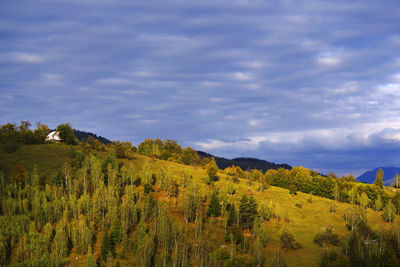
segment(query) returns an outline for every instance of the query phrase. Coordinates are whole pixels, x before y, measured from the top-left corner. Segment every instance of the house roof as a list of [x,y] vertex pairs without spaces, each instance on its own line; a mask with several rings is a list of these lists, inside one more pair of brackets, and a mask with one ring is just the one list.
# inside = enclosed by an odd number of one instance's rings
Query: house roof
[[49,141],[61,141],[61,139],[59,135],[59,132],[57,131],[53,131],[47,135],[46,140]]

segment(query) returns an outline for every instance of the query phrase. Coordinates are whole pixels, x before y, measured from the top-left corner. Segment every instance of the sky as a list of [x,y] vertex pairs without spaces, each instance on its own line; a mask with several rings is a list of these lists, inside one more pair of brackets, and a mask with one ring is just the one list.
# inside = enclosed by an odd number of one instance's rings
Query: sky
[[38,120],[54,129],[59,123],[70,122],[73,128],[91,132],[113,140],[129,141],[137,145],[146,138],[175,139],[182,145],[229,158],[245,156],[314,169],[324,173],[333,171],[340,175],[351,173],[357,175],[367,170],[382,166],[400,166],[400,3],[396,0],[354,0],[324,1],[302,0],[263,1],[253,0],[206,0],[198,1],[176,0],[163,1],[107,0],[52,0],[22,1],[2,0],[0,4],[0,124],[29,120],[34,125]]

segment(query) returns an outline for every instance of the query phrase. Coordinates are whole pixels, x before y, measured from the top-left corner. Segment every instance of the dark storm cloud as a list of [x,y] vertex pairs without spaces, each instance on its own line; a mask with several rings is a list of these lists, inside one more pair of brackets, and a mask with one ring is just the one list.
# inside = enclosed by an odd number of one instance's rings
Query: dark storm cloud
[[224,156],[253,156],[317,169],[356,172],[381,165],[396,165],[399,160],[395,152],[400,141],[395,130],[400,128],[400,57],[399,6],[396,1],[212,1],[167,1],[93,1],[80,1],[3,1],[0,5],[0,119],[2,123],[21,120],[42,121],[52,127],[69,120],[75,128],[94,132],[112,139],[128,140],[136,143],[148,137],[175,138],[181,143]]

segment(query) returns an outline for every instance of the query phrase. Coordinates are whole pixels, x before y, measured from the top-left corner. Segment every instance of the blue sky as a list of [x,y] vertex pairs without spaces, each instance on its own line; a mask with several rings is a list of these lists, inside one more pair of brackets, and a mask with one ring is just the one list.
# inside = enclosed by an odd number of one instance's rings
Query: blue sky
[[0,122],[40,121],[54,128],[60,123],[69,121],[74,128],[92,132],[114,140],[130,141],[136,145],[145,138],[172,138],[185,145],[224,157],[252,156],[275,162],[299,165],[325,172],[334,171],[339,174],[355,173],[381,166],[400,166],[400,5],[398,1],[301,1],[244,1],[226,0],[185,1],[181,0],[159,1],[64,0],[12,1],[6,0],[0,2]]

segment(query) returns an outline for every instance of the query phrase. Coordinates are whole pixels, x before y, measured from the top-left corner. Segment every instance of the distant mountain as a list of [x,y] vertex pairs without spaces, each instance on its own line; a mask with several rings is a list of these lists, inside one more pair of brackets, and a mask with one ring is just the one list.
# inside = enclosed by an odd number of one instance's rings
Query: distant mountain
[[91,136],[96,139],[102,143],[106,145],[112,142],[106,138],[102,137],[103,136],[98,136],[95,134],[88,132],[78,130],[74,130],[74,133],[76,137],[79,141],[82,141],[82,139],[85,139]]
[[400,176],[400,168],[396,167],[378,167],[373,170],[365,172],[365,173],[356,178],[358,180],[365,183],[370,183],[372,184],[375,180],[377,171],[381,168],[384,172],[384,175],[383,180],[386,186],[393,184],[393,179],[397,172]]
[[246,158],[242,157],[240,158],[228,159],[221,157],[217,157],[213,155],[201,151],[197,151],[200,157],[204,158],[204,157],[208,158],[213,157],[215,158],[216,163],[220,169],[224,169],[233,165],[238,166],[242,169],[244,170],[251,169],[256,169],[261,170],[264,172],[269,169],[278,169],[280,168],[289,169],[293,168],[290,165],[286,164],[278,164],[272,163],[267,161],[254,158]]

